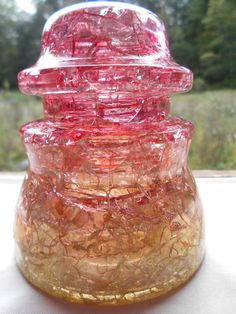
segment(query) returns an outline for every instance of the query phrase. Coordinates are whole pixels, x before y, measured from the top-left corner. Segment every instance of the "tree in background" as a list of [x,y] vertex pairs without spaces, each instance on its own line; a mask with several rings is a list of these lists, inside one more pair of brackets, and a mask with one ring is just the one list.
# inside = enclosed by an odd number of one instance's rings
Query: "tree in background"
[[204,78],[213,85],[214,84],[220,86],[224,85],[232,87],[236,85],[236,8],[236,4],[235,0],[210,0],[209,2],[207,14],[203,21],[204,25],[204,29],[200,36],[202,40],[201,53],[201,57],[200,59],[202,71]]
[[17,22],[16,21],[17,13],[14,4],[13,0],[2,0],[0,3],[0,49],[1,53],[0,62],[0,86],[9,87],[6,85],[15,83],[15,72],[16,66],[15,62],[17,54],[17,43],[16,41],[17,37],[16,30],[16,26]]
[[[181,61],[189,68],[193,69],[195,76],[198,77],[202,75],[200,65],[200,54],[201,40],[201,35],[204,30],[203,20],[207,13],[208,6],[209,0],[191,0],[188,4],[184,11],[184,16],[183,21],[182,28],[184,35],[184,46],[178,45],[178,51],[176,51],[176,54],[180,54]],[[182,48],[185,47],[185,49]]]

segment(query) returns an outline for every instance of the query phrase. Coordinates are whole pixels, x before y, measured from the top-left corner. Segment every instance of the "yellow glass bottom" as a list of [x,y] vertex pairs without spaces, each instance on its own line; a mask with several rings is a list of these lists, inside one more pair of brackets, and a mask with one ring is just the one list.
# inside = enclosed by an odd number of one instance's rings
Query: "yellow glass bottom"
[[40,280],[35,274],[31,274],[26,270],[25,270],[18,264],[19,267],[24,277],[34,286],[43,292],[55,297],[60,298],[73,303],[84,304],[109,305],[123,305],[138,302],[140,302],[160,297],[166,295],[180,287],[190,279],[196,272],[201,265],[202,259],[196,267],[197,268],[191,270],[182,277],[172,281],[172,283],[168,286],[162,286],[164,287],[157,286],[151,287],[147,289],[137,291],[129,292],[122,294],[96,294],[96,295],[85,293],[79,293],[75,291],[68,289],[54,286],[50,287],[44,286]]
[[181,285],[193,275],[201,263],[204,252],[204,234],[202,210],[196,189],[194,180],[187,170],[182,176],[178,176],[149,187],[137,187],[120,190],[119,197],[108,198],[91,196],[82,198],[79,189],[64,189],[64,194],[57,194],[51,189],[53,177],[47,176],[38,176],[32,173],[24,183],[17,210],[15,227],[16,255],[18,265],[25,277],[34,285],[45,292],[72,302],[102,304],[123,304],[146,300],[165,294]]

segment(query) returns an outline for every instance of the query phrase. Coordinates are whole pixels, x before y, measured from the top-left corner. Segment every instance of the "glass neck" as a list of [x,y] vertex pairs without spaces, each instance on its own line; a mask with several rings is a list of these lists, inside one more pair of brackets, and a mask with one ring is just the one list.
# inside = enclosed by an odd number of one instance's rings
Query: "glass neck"
[[66,120],[81,121],[88,124],[96,122],[116,122],[120,123],[137,122],[152,122],[165,119],[170,114],[170,107],[169,96],[132,95],[131,93],[96,94],[90,93],[91,94],[75,93],[66,93],[64,94],[45,95],[43,99],[44,107],[44,114],[47,119],[58,120]]

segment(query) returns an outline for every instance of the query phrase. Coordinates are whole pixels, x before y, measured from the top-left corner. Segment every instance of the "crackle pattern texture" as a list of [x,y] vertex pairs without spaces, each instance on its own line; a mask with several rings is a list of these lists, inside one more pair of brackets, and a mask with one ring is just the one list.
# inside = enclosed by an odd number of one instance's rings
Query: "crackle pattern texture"
[[72,6],[56,13],[48,21],[44,29],[41,58],[35,66],[20,73],[18,77],[20,89],[24,92],[43,96],[45,118],[25,124],[20,130],[29,158],[30,166],[23,184],[17,208],[15,226],[16,256],[19,267],[26,278],[37,287],[50,294],[78,303],[123,304],[152,298],[164,294],[180,285],[190,278],[198,268],[202,260],[204,252],[203,218],[201,205],[195,183],[187,166],[187,156],[194,129],[191,122],[170,115],[169,94],[189,90],[192,84],[192,73],[175,63],[170,55],[163,24],[154,14],[135,6],[117,3],[101,3],[97,2]]

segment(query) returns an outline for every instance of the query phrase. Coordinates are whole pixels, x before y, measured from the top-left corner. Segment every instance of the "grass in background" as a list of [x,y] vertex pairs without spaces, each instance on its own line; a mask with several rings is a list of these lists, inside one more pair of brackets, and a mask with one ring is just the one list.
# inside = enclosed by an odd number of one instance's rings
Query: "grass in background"
[[19,133],[19,128],[25,123],[43,116],[42,115],[42,107],[40,103],[40,100],[35,97],[31,97],[24,95],[19,92],[5,91],[1,91],[0,94],[0,170],[7,170],[14,171],[23,170],[24,166],[22,162],[26,159],[26,155]]
[[214,169],[223,170],[236,169],[236,90],[220,90],[218,91],[208,91],[200,93],[192,93],[179,95],[175,95],[172,100],[172,110],[174,114],[181,116],[188,120],[191,120],[195,125],[196,129],[189,155],[189,164],[192,169]]
[[[189,156],[189,164],[192,169],[236,169],[236,90],[223,90],[221,91],[210,91],[199,93],[192,93],[180,95],[172,96],[172,113],[178,115],[194,122],[196,129]],[[18,130],[22,124],[33,120],[42,117],[42,106],[39,98],[22,95],[19,92],[1,91],[0,97],[0,170],[11,170],[16,171],[21,170],[25,167],[23,162],[26,158],[25,151],[20,138]]]

